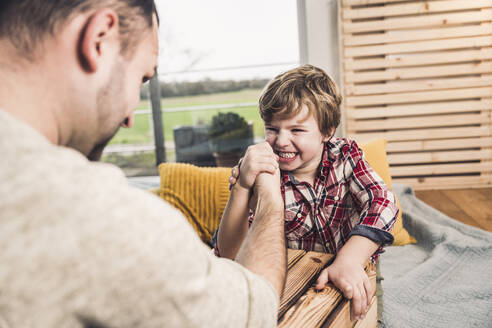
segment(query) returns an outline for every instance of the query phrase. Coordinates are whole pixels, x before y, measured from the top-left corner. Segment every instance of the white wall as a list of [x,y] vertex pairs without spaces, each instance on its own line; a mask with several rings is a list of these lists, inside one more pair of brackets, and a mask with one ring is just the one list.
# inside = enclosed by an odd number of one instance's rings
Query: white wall
[[[319,67],[325,70],[334,80],[341,89],[343,88],[340,70],[339,37],[338,10],[338,5],[337,0],[297,0],[298,12],[298,25],[299,37],[300,59],[300,64],[311,64]],[[338,136],[343,136],[344,126],[344,116],[342,111],[342,120],[336,134]]]

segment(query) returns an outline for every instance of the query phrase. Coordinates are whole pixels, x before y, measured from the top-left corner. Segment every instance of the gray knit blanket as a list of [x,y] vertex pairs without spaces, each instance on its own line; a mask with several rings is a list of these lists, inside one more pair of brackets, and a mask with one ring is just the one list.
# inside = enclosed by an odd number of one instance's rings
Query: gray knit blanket
[[383,302],[384,310],[380,326],[389,328],[438,327],[448,328],[455,327],[492,327],[492,233],[468,226],[448,217],[417,199],[409,186],[395,184],[394,189],[400,200],[403,211],[404,227],[419,241],[413,245],[387,247],[386,252],[381,255],[381,271],[384,278],[382,285],[384,291]]

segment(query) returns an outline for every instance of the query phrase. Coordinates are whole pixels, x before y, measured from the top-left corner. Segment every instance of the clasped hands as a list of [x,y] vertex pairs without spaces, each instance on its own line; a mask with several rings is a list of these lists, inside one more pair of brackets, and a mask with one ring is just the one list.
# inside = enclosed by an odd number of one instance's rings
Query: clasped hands
[[250,192],[249,207],[252,211],[256,209],[258,190],[262,189],[266,192],[277,193],[280,198],[280,174],[278,162],[278,157],[273,151],[270,145],[266,142],[262,142],[248,147],[244,157],[239,162],[231,171],[231,175],[229,178],[229,189],[234,188],[238,190],[246,191]]

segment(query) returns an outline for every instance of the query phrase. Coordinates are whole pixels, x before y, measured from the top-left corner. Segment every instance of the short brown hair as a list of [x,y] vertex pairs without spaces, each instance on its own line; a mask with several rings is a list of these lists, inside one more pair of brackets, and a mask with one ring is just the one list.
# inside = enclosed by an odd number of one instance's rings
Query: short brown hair
[[131,56],[133,50],[139,39],[139,33],[135,33],[136,30],[142,30],[142,24],[137,21],[141,18],[147,28],[153,25],[153,14],[157,14],[154,0],[1,0],[0,5],[0,38],[8,38],[17,50],[20,55],[26,58],[32,58],[34,50],[40,41],[48,34],[54,35],[57,30],[75,14],[83,13],[89,10],[104,8],[113,8],[119,16],[119,27],[121,39],[121,51],[123,55]]
[[259,100],[259,110],[261,116],[265,123],[270,123],[274,117],[281,119],[291,118],[299,113],[304,103],[307,107],[316,120],[320,131],[323,135],[328,136],[332,129],[336,129],[340,122],[341,113],[340,108],[342,97],[334,81],[321,69],[312,65],[303,65],[283,73],[274,78],[264,89]]

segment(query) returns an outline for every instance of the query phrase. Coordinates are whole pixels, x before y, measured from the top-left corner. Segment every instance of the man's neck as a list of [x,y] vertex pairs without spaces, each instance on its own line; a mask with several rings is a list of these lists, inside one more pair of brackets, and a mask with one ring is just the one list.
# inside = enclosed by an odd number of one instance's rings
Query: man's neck
[[[48,138],[53,144],[59,144],[59,132],[55,114],[56,104],[59,104],[63,93],[60,93],[57,100],[53,92],[57,88],[50,83],[49,77],[42,69],[41,65],[37,66],[20,58],[12,64],[5,60],[5,58],[13,58],[7,56],[0,60],[0,76],[2,80],[0,87],[0,108],[20,120],[26,123]],[[18,64],[20,60],[23,64]],[[2,47],[4,43],[0,43]],[[3,50],[0,54],[3,55]]]

